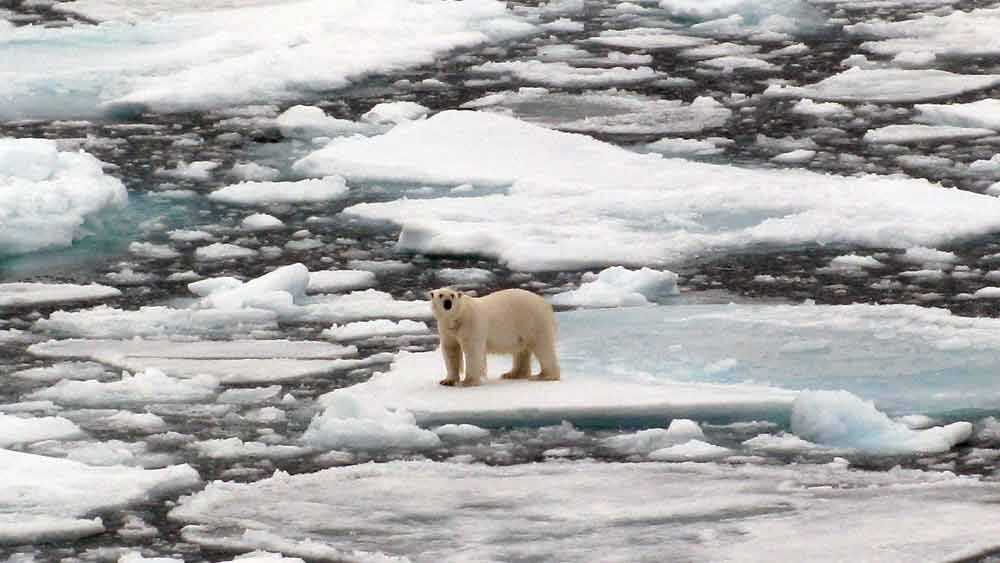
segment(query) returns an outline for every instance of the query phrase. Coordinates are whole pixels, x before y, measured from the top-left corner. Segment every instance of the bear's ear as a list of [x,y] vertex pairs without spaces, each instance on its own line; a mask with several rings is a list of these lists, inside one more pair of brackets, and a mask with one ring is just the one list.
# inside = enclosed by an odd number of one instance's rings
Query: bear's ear
[[432,289],[431,291],[427,291],[426,295],[428,299],[433,300],[434,296],[434,292]]

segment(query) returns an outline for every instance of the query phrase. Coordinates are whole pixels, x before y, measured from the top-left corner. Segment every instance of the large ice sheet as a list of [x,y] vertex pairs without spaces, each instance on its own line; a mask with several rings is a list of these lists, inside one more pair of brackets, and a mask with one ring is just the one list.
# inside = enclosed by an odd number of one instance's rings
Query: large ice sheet
[[40,456],[0,449],[0,482],[5,483],[0,489],[0,544],[33,542],[80,537],[102,532],[104,528],[100,518],[90,519],[83,516],[102,510],[111,510],[198,485],[201,481],[198,473],[188,465],[174,466],[156,470],[146,470],[122,467],[92,467],[73,461]]
[[1000,84],[1000,75],[994,74],[964,75],[938,70],[907,70],[887,68],[863,69],[859,67],[854,67],[811,85],[802,86],[772,85],[765,91],[765,95],[788,97],[803,97],[826,101],[845,102],[909,103],[947,99],[964,93],[987,89]]
[[861,38],[878,38],[864,43],[860,47],[870,52],[882,55],[896,55],[908,53],[930,53],[948,58],[961,57],[994,56],[1000,54],[1000,40],[996,32],[1000,24],[1000,8],[990,8],[967,11],[955,11],[945,15],[923,15],[917,18],[898,21],[886,21],[878,20],[846,26],[848,32]]
[[[104,110],[150,108],[156,111],[194,110],[257,102],[288,100],[305,93],[340,88],[369,73],[391,71],[432,62],[435,57],[455,47],[471,46],[533,32],[535,27],[509,13],[502,2],[483,0],[456,2],[425,2],[414,0],[298,0],[258,6],[213,4],[210,11],[159,12],[159,17],[148,21],[142,13],[134,25],[118,22],[67,28],[20,27],[0,37],[6,57],[0,63],[0,96],[7,101],[0,110],[0,119],[98,114]],[[41,67],[35,63],[43,55],[47,64]]]
[[[127,201],[126,189],[118,179],[104,173],[99,160],[84,152],[60,151],[55,141],[40,139],[22,139],[0,138],[0,256],[30,252],[46,248],[65,247],[89,233],[87,228],[97,226],[100,212],[123,207]],[[6,79],[0,78],[0,93],[6,85]],[[5,110],[0,108],[0,119]]]
[[927,123],[957,127],[984,128],[995,130],[1000,130],[1000,100],[990,98],[967,103],[945,104],[919,104],[914,107],[918,112],[917,119]]
[[60,417],[44,417],[36,418],[32,417],[26,418],[4,414],[0,414],[0,448],[6,448],[13,445],[24,444],[46,440],[75,439],[85,436],[82,430],[70,420]]
[[321,176],[336,171],[351,179],[507,187],[506,193],[474,197],[449,197],[354,205],[345,211],[350,215],[402,224],[398,249],[431,254],[479,254],[498,258],[517,270],[549,270],[611,265],[667,265],[697,255],[754,246],[845,243],[884,247],[932,246],[958,238],[1000,229],[1000,203],[986,196],[942,188],[923,180],[878,176],[841,177],[798,170],[757,170],[663,158],[655,154],[638,154],[584,136],[553,131],[501,115],[448,110],[421,122],[401,125],[381,137],[339,140],[295,163],[296,171]]
[[306,554],[305,549],[376,552],[408,556],[415,561],[640,561],[683,560],[746,561],[775,560],[842,561],[871,559],[876,545],[878,561],[947,560],[996,546],[1000,525],[994,517],[998,485],[952,474],[897,469],[885,472],[859,472],[840,462],[823,465],[762,466],[703,463],[539,463],[504,467],[416,461],[351,466],[294,476],[283,473],[253,484],[213,482],[203,491],[184,499],[169,517],[186,524],[183,536],[202,545],[245,549],[270,548],[281,542],[285,554]]

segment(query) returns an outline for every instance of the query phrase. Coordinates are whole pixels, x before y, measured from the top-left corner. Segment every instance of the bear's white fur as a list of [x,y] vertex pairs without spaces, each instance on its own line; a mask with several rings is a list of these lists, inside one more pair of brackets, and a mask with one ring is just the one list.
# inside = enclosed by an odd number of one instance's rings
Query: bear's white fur
[[487,375],[486,354],[511,354],[514,358],[513,369],[503,375],[503,379],[523,379],[531,377],[531,357],[533,353],[542,368],[537,378],[544,380],[560,380],[560,372],[556,350],[557,327],[552,308],[544,299],[530,292],[519,289],[502,290],[483,297],[473,297],[450,288],[442,288],[430,292],[433,312],[437,322],[447,374],[440,384],[451,386],[459,384],[464,360],[465,378],[460,384],[469,386],[481,384]]

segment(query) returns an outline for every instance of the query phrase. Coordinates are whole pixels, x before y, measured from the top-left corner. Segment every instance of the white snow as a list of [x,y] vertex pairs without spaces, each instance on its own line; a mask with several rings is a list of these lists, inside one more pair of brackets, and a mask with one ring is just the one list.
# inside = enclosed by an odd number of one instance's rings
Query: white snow
[[816,151],[807,149],[797,149],[795,150],[779,154],[771,158],[771,161],[781,164],[796,164],[808,162],[814,158],[816,154]]
[[317,137],[331,137],[361,133],[370,132],[370,128],[366,125],[348,120],[340,119],[329,116],[321,108],[313,106],[297,105],[291,107],[278,116],[274,121],[284,137],[308,140]]
[[676,462],[701,461],[708,461],[726,457],[732,454],[732,450],[699,440],[692,439],[684,443],[670,446],[652,452],[647,456],[653,461]]
[[425,334],[429,332],[428,326],[423,322],[407,320],[393,321],[385,319],[379,319],[370,321],[360,321],[339,325],[335,324],[321,333],[323,337],[338,341],[354,340],[381,337],[388,337],[417,334]]
[[967,103],[941,104],[918,104],[914,106],[917,112],[917,120],[926,123],[946,126],[990,129],[995,131],[1000,130],[1000,100],[990,98]]
[[33,543],[64,539],[73,539],[102,532],[104,528],[101,518],[84,518],[96,512],[117,509],[198,485],[200,481],[197,471],[186,465],[174,466],[156,470],[146,470],[122,467],[91,467],[74,461],[58,459],[0,449],[0,481],[6,485],[0,489],[0,544]]
[[292,182],[243,182],[221,188],[212,192],[208,197],[213,200],[234,205],[253,206],[277,203],[314,203],[338,199],[346,195],[348,189],[342,177],[331,175],[320,179],[310,179]]
[[310,272],[307,290],[312,293],[335,293],[370,288],[376,284],[376,277],[373,272],[362,270],[326,270]]
[[962,75],[939,70],[913,70],[884,68],[876,69],[863,69],[859,67],[852,68],[814,84],[805,86],[774,85],[765,90],[765,95],[784,97],[809,98],[826,101],[850,102],[905,103],[939,100],[1000,85],[1000,75],[992,74]]
[[214,243],[209,245],[200,247],[195,250],[195,259],[199,261],[207,262],[249,258],[254,257],[258,255],[258,251],[237,245],[228,243]]
[[651,143],[646,144],[642,148],[647,151],[661,154],[666,157],[692,157],[709,156],[722,153],[725,150],[721,148],[712,140],[703,140],[676,138],[663,138]]
[[427,107],[411,101],[397,101],[393,102],[384,102],[375,105],[367,112],[360,117],[363,122],[379,125],[393,125],[426,117],[430,111]]
[[652,68],[644,66],[633,68],[619,67],[607,68],[575,67],[565,62],[547,62],[535,60],[517,61],[487,62],[470,68],[471,73],[511,75],[522,81],[548,86],[589,88],[614,85],[628,85],[648,82],[660,76]]
[[922,430],[912,430],[903,423],[893,421],[872,404],[846,391],[811,391],[800,393],[793,406],[790,430],[800,437],[815,443],[843,448],[853,448],[880,453],[942,453],[969,439],[972,434],[973,426],[968,422],[958,422],[948,425]]
[[[114,22],[96,26],[75,26],[63,28],[19,27],[2,35],[6,56],[0,64],[0,97],[8,101],[0,111],[0,118],[88,116],[105,111],[148,109],[158,112],[186,111],[290,100],[315,92],[344,87],[371,73],[395,71],[432,62],[453,48],[469,47],[535,32],[536,28],[506,10],[504,3],[491,0],[433,3],[410,0],[374,0],[367,2],[328,2],[324,0],[294,0],[256,5],[211,2],[199,10],[175,10],[169,2],[150,12],[125,5],[109,11],[115,20],[121,16],[135,23]],[[34,63],[43,52],[47,63],[43,68]],[[255,33],[235,33],[231,30],[255,30]],[[185,5],[200,7],[189,0]]]
[[194,443],[190,445],[202,457],[213,459],[256,458],[280,459],[300,457],[311,452],[308,448],[286,445],[271,445],[260,442],[249,441],[245,442],[237,437],[221,439],[212,439]]
[[880,176],[841,177],[804,171],[748,169],[663,158],[654,154],[638,154],[583,136],[552,131],[496,114],[448,110],[425,120],[399,126],[380,137],[338,140],[294,164],[297,171],[320,176],[336,171],[353,180],[382,180],[446,185],[469,184],[507,188],[505,193],[471,197],[448,197],[359,204],[347,208],[345,214],[402,224],[397,250],[431,254],[477,254],[497,258],[517,270],[569,269],[611,265],[662,266],[697,255],[766,244],[838,243],[897,248],[930,245],[1000,229],[1000,201],[977,194],[943,188],[922,180]]
[[709,43],[709,39],[677,33],[669,30],[653,28],[634,28],[625,30],[606,30],[601,32],[599,36],[588,39],[587,42],[606,46],[622,48],[651,50],[662,49],[682,49],[700,46]]
[[705,436],[699,425],[693,421],[685,419],[674,419],[667,429],[659,428],[646,429],[630,434],[622,434],[605,439],[602,444],[621,453],[647,455],[658,450],[685,443],[692,440],[703,440]]
[[445,441],[477,441],[485,438],[490,435],[490,431],[474,425],[466,424],[446,424],[432,429],[432,431]]
[[[856,471],[842,464],[771,466],[754,464],[555,462],[500,466],[422,461],[396,461],[339,468],[292,476],[282,472],[251,485],[218,481],[182,501],[169,517],[185,524],[184,537],[201,545],[243,550],[281,546],[284,554],[297,554],[378,549],[422,561],[442,561],[459,554],[461,560],[662,561],[666,545],[673,560],[760,561],[761,553],[771,560],[845,561],[872,558],[872,546],[877,546],[880,561],[953,560],[971,552],[995,549],[1000,526],[993,517],[998,484],[952,474],[901,469],[875,472]],[[315,522],[337,522],[334,531]],[[694,454],[696,443],[684,449]]]
[[936,125],[889,125],[876,129],[871,129],[864,134],[863,141],[871,143],[883,143],[906,144],[926,142],[935,142],[939,143],[990,136],[996,133],[990,129]]
[[118,381],[101,382],[95,381],[72,381],[64,380],[50,387],[31,393],[30,397],[37,400],[50,400],[58,404],[94,407],[114,406],[151,403],[185,403],[203,401],[215,396],[219,383],[216,378],[206,375],[197,375],[189,379],[178,379],[165,375],[161,370],[150,369],[130,376],[126,371]]
[[[280,300],[290,302],[304,297],[310,278],[310,273],[306,267],[300,263],[283,266],[277,268],[268,273],[235,287],[223,288],[211,292],[203,298],[199,304],[204,307],[225,310],[238,310],[260,304],[267,308],[267,302],[277,295],[282,294]],[[196,284],[204,284],[204,281]]]
[[953,264],[959,261],[959,257],[955,253],[922,246],[907,248],[903,254],[899,257],[902,261],[917,264]]
[[31,417],[27,418],[4,414],[0,414],[0,448],[8,448],[12,446],[47,440],[58,440],[77,439],[85,436],[81,429],[70,420],[60,417]]
[[910,52],[922,52],[950,58],[987,56],[1000,54],[1000,45],[995,32],[1000,23],[1000,8],[963,11],[957,10],[944,15],[924,14],[919,17],[891,22],[877,20],[845,26],[845,30],[854,35],[864,38],[870,37],[878,40],[863,42],[861,47],[870,52],[881,55],[898,55]]
[[100,161],[85,152],[60,151],[55,141],[40,139],[22,139],[0,138],[0,256],[26,253],[48,248],[66,247],[87,235],[90,227],[97,225],[100,214],[124,207],[127,201],[126,189],[119,180],[103,172]]
[[816,117],[825,118],[848,117],[852,115],[851,111],[847,106],[834,102],[815,102],[811,99],[805,98],[796,103],[792,108],[792,112],[803,115],[808,115]]
[[419,428],[413,415],[403,409],[386,408],[371,396],[357,396],[349,390],[340,389],[324,395],[320,401],[325,410],[314,418],[302,438],[305,443],[314,447],[330,449],[369,450],[402,449],[425,449],[440,446],[440,438],[433,432]]
[[490,283],[496,279],[492,271],[479,268],[443,268],[436,271],[434,275],[438,279],[446,283],[459,287],[473,287]]
[[158,338],[185,336],[211,337],[228,336],[262,330],[275,330],[277,326],[275,312],[255,309],[232,311],[177,309],[161,306],[148,306],[135,310],[125,310],[102,306],[76,311],[55,311],[49,317],[37,320],[34,328],[48,333],[68,336],[98,338],[131,338],[135,337]]
[[244,218],[241,222],[241,228],[252,232],[275,230],[284,227],[284,222],[272,215],[260,213],[255,213]]
[[578,289],[556,295],[551,298],[553,305],[596,308],[644,306],[652,304],[659,298],[678,294],[677,282],[678,276],[672,272],[654,270],[645,267],[641,269],[631,270],[616,265],[595,274],[589,272],[582,277],[583,283]]
[[45,305],[56,303],[83,302],[101,300],[121,295],[121,291],[115,288],[92,283],[87,285],[40,283],[33,283],[21,282],[0,284],[0,307]]

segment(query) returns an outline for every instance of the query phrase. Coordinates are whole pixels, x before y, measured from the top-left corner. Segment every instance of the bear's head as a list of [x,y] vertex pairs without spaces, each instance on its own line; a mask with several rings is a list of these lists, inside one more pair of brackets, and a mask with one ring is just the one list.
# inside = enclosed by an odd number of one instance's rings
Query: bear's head
[[457,318],[463,302],[467,297],[462,292],[446,287],[429,292],[429,296],[433,314],[438,321]]

